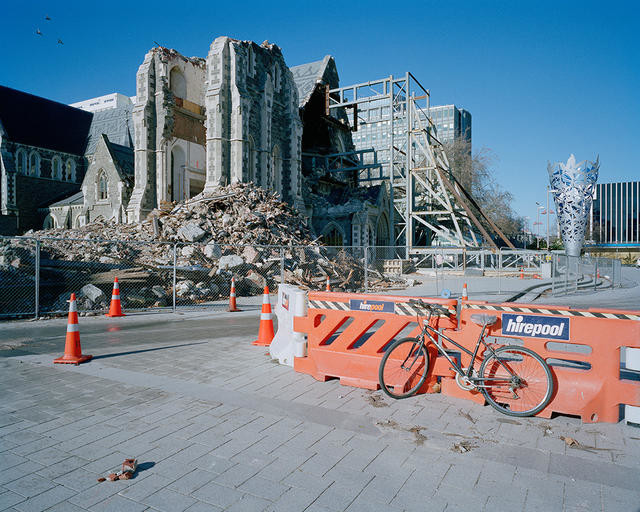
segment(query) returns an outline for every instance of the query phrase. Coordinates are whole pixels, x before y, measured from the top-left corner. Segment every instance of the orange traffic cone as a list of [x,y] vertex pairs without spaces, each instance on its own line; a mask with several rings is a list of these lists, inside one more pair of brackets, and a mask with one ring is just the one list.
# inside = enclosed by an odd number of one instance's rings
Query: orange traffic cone
[[326,281],[326,286],[325,291],[330,292],[331,290],[330,282],[330,278],[331,277],[327,276]]
[[114,285],[113,289],[112,296],[109,313],[106,314],[106,316],[113,317],[117,317],[126,316],[122,312],[121,305],[118,280],[117,276],[114,280]]
[[261,312],[258,339],[252,343],[253,345],[262,346],[269,346],[274,338],[274,329],[272,317],[271,307],[269,299],[269,291],[268,286],[264,286],[263,295],[262,310]]
[[520,270],[520,279],[524,279],[524,267],[521,267]]
[[229,306],[228,311],[231,312],[235,312],[242,311],[237,308],[236,302],[236,298],[235,279],[233,276],[231,282],[231,287],[229,301]]
[[468,294],[467,287],[467,283],[464,283],[463,285],[462,300],[468,300]]
[[72,293],[70,299],[67,330],[65,346],[65,352],[63,356],[54,360],[54,363],[63,364],[75,364],[77,365],[91,359],[93,355],[83,355],[81,347],[78,323],[78,319],[76,299],[75,293]]

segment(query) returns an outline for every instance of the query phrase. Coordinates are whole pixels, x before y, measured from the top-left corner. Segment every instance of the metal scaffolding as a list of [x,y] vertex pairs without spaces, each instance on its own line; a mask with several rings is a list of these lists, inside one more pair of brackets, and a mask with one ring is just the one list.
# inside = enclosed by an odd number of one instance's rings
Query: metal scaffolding
[[[352,112],[351,130],[355,132],[365,120],[359,120],[361,106],[381,108],[380,112],[388,112],[388,158],[377,158],[376,163],[382,166],[380,181],[388,181],[391,200],[389,215],[394,231],[396,245],[405,245],[407,255],[417,253],[433,244],[435,237],[441,243],[459,247],[479,247],[480,243],[476,230],[482,234],[486,243],[497,249],[495,243],[474,214],[469,204],[479,208],[458,182],[451,171],[442,143],[438,140],[436,128],[430,117],[430,94],[411,73],[407,72],[403,78],[390,77],[326,91],[327,115],[333,110],[342,108]],[[481,214],[506,242],[506,237],[479,210]]]

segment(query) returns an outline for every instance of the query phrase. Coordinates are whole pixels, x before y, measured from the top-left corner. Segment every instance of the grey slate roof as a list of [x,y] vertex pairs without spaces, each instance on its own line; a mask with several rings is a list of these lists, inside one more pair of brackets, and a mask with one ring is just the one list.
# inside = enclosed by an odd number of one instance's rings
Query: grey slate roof
[[134,148],[111,142],[107,136],[103,134],[105,141],[118,171],[123,177],[129,177],[133,178],[135,174],[134,163]]
[[50,207],[58,207],[80,205],[84,205],[84,196],[82,191],[80,191],[75,194],[47,206]]
[[9,140],[31,146],[83,156],[93,114],[63,104],[0,85],[0,120]]
[[106,134],[110,142],[123,146],[129,147],[133,147],[133,124],[132,111],[130,107],[118,107],[94,113],[90,129],[85,153],[89,155],[94,153],[101,134]]
[[299,107],[304,107],[309,100],[317,84],[322,81],[332,56],[327,55],[321,60],[300,65],[291,67],[290,69],[293,75],[294,81],[298,89]]

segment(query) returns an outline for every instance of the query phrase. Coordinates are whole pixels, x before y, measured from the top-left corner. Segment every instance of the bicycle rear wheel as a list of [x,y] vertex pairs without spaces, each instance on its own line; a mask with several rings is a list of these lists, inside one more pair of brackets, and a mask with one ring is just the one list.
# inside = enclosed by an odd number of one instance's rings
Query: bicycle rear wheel
[[418,391],[425,381],[429,367],[429,356],[425,346],[418,338],[403,338],[396,341],[389,346],[382,358],[379,369],[379,380],[382,390],[389,396],[395,399],[400,399],[410,397]]
[[554,387],[551,371],[545,360],[532,350],[518,346],[506,346],[496,349],[494,354],[489,354],[483,361],[480,368],[481,385],[486,386],[480,388],[490,405],[500,412],[507,415],[521,417],[531,416],[541,411],[549,402],[552,396]]

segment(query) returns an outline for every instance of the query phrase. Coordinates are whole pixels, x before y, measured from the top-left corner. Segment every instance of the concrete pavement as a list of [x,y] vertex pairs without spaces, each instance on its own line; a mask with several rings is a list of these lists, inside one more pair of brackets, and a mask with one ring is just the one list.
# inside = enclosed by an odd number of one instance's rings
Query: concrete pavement
[[[434,394],[393,401],[381,393],[341,386],[338,381],[320,382],[271,361],[264,349],[249,344],[256,337],[259,313],[255,310],[232,314],[205,312],[138,314],[116,319],[101,316],[79,318],[83,352],[95,355],[93,360],[78,367],[51,364],[64,348],[65,319],[0,324],[0,390],[0,510],[103,511],[352,511],[495,511],[586,510],[640,512],[640,429],[624,424],[584,424],[572,417],[513,419],[474,403]],[[137,477],[129,481],[97,482],[131,456],[141,464]],[[470,284],[470,298],[480,298],[480,285]],[[579,444],[568,445],[562,438],[574,438]]]

